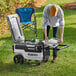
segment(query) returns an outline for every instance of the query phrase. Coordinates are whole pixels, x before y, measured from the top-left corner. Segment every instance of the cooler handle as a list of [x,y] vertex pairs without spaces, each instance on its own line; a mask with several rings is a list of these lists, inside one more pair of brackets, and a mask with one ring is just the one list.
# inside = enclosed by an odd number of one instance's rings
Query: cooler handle
[[58,51],[63,49],[69,47],[68,45],[57,45],[59,46],[63,46],[61,48],[57,48]]

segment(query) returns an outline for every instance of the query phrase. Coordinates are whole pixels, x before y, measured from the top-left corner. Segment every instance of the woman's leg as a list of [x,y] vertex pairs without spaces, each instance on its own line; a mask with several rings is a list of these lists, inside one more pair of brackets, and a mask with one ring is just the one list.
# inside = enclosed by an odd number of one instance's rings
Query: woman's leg
[[[44,61],[47,62],[49,58],[50,52],[49,55],[44,56]],[[50,26],[47,26],[47,38],[49,35]],[[44,36],[44,41],[45,39],[45,34],[43,34]],[[49,48],[49,47],[48,46],[48,48]],[[48,59],[47,60],[47,58],[48,58]]]
[[[58,38],[58,27],[53,27],[53,36],[54,38]],[[53,60],[57,61],[57,49],[56,51],[57,48],[58,47],[54,48],[53,49]]]
[[[50,26],[47,26],[47,38],[49,35]],[[44,41],[45,39],[45,34],[44,36]]]

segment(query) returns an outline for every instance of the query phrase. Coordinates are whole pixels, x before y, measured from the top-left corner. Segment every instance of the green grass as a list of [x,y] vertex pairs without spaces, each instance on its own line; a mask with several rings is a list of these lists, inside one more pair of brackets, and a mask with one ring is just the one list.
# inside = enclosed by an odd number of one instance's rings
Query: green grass
[[[12,46],[14,44],[12,40],[10,32],[4,35],[0,36],[0,76],[76,76],[76,10],[70,10],[62,9],[64,10],[65,18],[65,23],[64,36],[64,40],[63,44],[66,44],[70,46],[71,47],[62,50],[58,52],[58,62],[56,63],[51,63],[52,57],[52,50],[50,50],[50,58],[48,62],[46,63],[42,62],[40,66],[35,66],[27,65],[25,62],[23,65],[15,64],[14,65],[13,58],[15,55],[14,53],[13,55]],[[42,13],[44,6],[43,6],[40,8],[36,9],[37,22],[38,30],[38,37],[36,38],[43,39],[42,21]],[[35,33],[29,30],[25,30],[24,33],[26,39],[36,39],[35,35],[33,34]],[[52,3],[61,5],[68,2],[71,1],[73,0],[63,0],[65,1],[58,0],[60,1],[54,0],[48,0],[48,1],[45,5]],[[53,37],[52,36],[52,29],[51,29],[49,38]],[[59,29],[59,33],[60,35],[60,31]],[[61,4],[60,3],[61,1]]]

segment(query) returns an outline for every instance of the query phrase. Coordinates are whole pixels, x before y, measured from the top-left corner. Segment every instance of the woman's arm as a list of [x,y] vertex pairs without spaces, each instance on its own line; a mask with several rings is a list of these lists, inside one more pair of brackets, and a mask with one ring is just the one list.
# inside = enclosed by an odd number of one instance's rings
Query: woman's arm
[[44,29],[45,41],[48,41],[47,33],[47,29],[45,27]]
[[63,40],[63,38],[64,28],[60,28],[60,39],[59,43],[62,44]]

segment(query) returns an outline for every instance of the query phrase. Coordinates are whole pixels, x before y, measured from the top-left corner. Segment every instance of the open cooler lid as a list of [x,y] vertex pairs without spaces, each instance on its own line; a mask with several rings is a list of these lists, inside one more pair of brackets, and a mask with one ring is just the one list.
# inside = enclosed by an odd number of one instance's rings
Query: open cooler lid
[[21,27],[20,26],[20,22],[18,18],[18,15],[16,14],[11,14],[13,15],[9,15],[8,14],[7,19],[10,29],[13,40],[15,43],[23,43],[25,39],[24,38],[23,32]]

